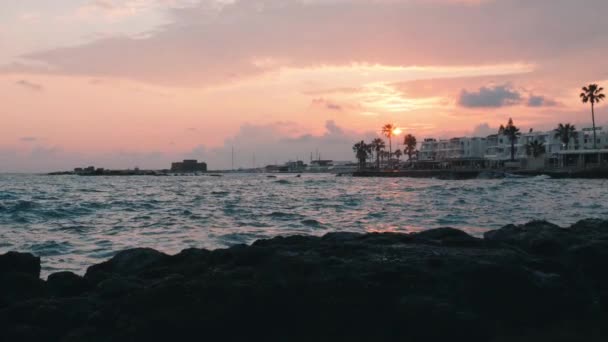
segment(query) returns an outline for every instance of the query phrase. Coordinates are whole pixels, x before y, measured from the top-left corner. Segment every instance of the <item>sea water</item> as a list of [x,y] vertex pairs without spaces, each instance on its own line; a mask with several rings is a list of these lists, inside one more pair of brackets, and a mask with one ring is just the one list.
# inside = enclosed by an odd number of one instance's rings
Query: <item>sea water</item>
[[42,257],[44,275],[61,270],[70,270],[82,274],[89,265],[108,259],[120,250],[137,247],[151,247],[167,253],[176,253],[188,247],[215,249],[281,235],[305,234],[318,235],[339,231],[364,232],[411,232],[446,226],[458,228],[476,236],[511,223],[515,224],[544,219],[565,226],[586,218],[608,218],[608,180],[550,179],[546,177],[462,180],[454,181],[432,179],[339,177],[329,174],[304,174],[299,178],[289,173],[270,178],[263,174],[229,174],[222,177],[196,176],[170,177],[98,177],[23,175],[0,175],[0,254],[9,251],[31,252]]

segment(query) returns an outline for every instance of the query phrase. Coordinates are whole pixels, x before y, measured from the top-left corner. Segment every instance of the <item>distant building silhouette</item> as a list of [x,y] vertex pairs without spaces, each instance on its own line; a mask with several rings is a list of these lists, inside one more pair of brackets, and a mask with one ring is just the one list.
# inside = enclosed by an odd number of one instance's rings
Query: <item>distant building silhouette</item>
[[181,162],[173,162],[171,168],[171,172],[180,173],[207,172],[207,164],[203,162],[199,162],[196,160],[184,160]]

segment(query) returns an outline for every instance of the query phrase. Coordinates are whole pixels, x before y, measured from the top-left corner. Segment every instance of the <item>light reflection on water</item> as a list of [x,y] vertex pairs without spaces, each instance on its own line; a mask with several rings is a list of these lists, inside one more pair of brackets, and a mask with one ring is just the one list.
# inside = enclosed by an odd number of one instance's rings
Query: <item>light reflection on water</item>
[[568,225],[585,218],[608,218],[608,180],[554,180],[540,177],[487,180],[449,181],[429,179],[390,178],[384,179],[339,177],[329,175],[304,174],[300,179],[292,175],[280,175],[276,179],[261,175],[227,175],[223,177],[101,177],[0,175],[0,253],[12,250],[29,251],[43,257],[44,271],[73,270],[82,273],[87,266],[108,258],[118,251],[134,247],[152,247],[168,253],[176,253],[187,247],[218,248],[240,243],[249,243],[257,239],[289,234],[311,234],[320,235],[333,231],[371,232],[376,231],[408,232],[447,226],[459,228],[478,236],[488,229],[495,229],[510,223],[522,223],[536,219],[546,219],[561,225]]

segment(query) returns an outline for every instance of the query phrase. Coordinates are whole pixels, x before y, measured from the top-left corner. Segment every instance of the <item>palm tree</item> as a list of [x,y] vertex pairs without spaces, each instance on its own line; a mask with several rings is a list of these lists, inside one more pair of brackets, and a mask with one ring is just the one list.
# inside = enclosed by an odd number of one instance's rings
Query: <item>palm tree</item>
[[382,127],[382,134],[388,138],[389,140],[389,153],[392,154],[392,138],[394,135],[394,131],[395,131],[397,127],[393,124],[387,124]]
[[394,153],[394,155],[398,162],[400,161],[400,158],[403,154],[401,150],[399,149],[397,149]]
[[579,95],[583,103],[591,102],[592,117],[593,129],[593,148],[597,149],[596,129],[595,124],[594,107],[595,103],[598,103],[605,99],[605,95],[601,92],[604,90],[596,84],[591,84],[582,88],[583,92]]
[[507,126],[501,126],[499,130],[499,134],[503,134],[504,135],[509,139],[511,146],[511,161],[515,161],[515,144],[518,138],[521,134],[520,129],[514,125],[512,118],[510,118],[508,122]]
[[391,153],[388,151],[381,151],[381,159],[384,161],[386,159],[388,164],[390,160]]
[[371,145],[366,144],[363,140],[354,145],[353,147],[353,151],[354,151],[359,162],[359,170],[362,170],[365,166],[369,153],[371,153]]
[[377,167],[379,170],[380,166],[380,152],[384,150],[386,146],[384,141],[381,138],[377,138],[372,141],[370,145],[371,145],[372,151],[375,151],[376,155],[376,161]]
[[564,124],[560,123],[556,129],[554,129],[555,134],[554,136],[555,138],[559,138],[562,143],[564,144],[565,148],[565,150],[568,150],[568,147],[571,139],[576,139],[576,138],[578,134],[576,130],[575,126],[568,123],[564,125]]
[[527,144],[526,147],[526,154],[529,156],[538,157],[545,154],[546,153],[546,149],[544,143],[535,140],[532,142]]
[[417,139],[411,134],[407,134],[404,138],[404,153],[408,155],[408,159],[411,164],[412,160],[412,155],[416,153]]

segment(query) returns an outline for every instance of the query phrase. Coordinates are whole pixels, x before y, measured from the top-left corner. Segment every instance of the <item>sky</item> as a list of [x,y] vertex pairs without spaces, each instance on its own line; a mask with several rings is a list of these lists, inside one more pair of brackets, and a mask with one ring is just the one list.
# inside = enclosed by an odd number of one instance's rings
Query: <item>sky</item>
[[[489,135],[511,117],[521,129],[550,130],[560,122],[570,122],[581,128],[591,125],[590,109],[579,101],[580,87],[593,82],[608,86],[608,0],[103,0],[19,0],[0,3],[0,172],[45,172],[91,165],[109,168],[168,168],[171,161],[192,158],[207,161],[211,170],[231,167],[231,151],[234,146],[237,167],[250,167],[298,159],[307,161],[318,152],[323,159],[353,160],[352,144],[378,136],[382,125],[392,123],[421,139]],[[600,125],[608,122],[608,107],[598,106],[595,119]]]

